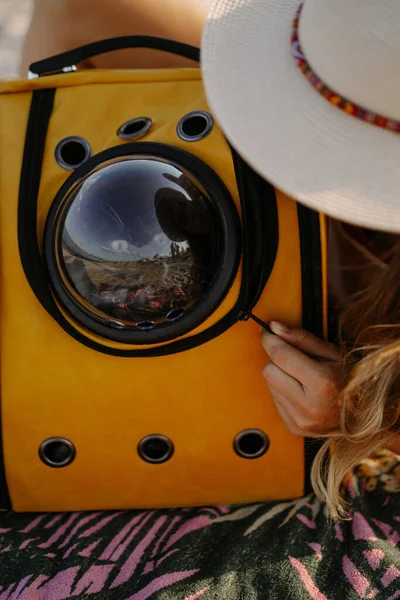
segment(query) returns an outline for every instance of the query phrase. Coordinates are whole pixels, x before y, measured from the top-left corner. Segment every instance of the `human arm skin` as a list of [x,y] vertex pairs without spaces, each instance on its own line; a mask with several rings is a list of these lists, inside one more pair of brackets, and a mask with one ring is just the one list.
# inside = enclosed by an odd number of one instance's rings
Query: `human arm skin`
[[[20,76],[25,78],[31,63],[85,44],[103,39],[127,35],[147,35],[167,38],[197,46],[200,46],[201,34],[211,0],[35,0],[33,15],[24,43],[20,68]],[[183,58],[151,50],[129,49],[99,56],[86,62],[83,66],[102,68],[153,68],[194,66],[194,63]]]

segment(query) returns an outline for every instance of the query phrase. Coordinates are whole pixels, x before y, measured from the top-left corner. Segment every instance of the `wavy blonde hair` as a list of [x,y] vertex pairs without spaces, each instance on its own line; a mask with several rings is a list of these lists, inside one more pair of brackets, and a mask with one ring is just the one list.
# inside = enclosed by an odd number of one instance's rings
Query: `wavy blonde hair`
[[341,410],[340,422],[337,428],[326,432],[326,439],[317,455],[313,465],[311,476],[313,487],[318,497],[325,502],[332,518],[347,518],[347,508],[343,495],[343,481],[349,470],[377,450],[388,446],[400,432],[399,422],[400,414],[400,242],[396,242],[390,261],[367,287],[352,297],[344,308],[340,320],[340,342],[345,354],[345,364],[348,374],[345,386],[338,399]]

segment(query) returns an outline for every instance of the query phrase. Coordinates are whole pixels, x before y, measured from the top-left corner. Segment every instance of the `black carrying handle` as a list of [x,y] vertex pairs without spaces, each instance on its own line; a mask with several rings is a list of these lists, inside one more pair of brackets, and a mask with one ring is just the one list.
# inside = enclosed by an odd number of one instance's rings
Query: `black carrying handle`
[[120,36],[122,37],[111,38],[87,44],[80,47],[31,64],[29,71],[31,76],[38,76],[63,72],[69,72],[73,70],[75,65],[95,56],[116,50],[120,50],[130,48],[142,48],[159,50],[178,55],[196,62],[200,62],[200,49],[194,46],[167,39],[149,36]]

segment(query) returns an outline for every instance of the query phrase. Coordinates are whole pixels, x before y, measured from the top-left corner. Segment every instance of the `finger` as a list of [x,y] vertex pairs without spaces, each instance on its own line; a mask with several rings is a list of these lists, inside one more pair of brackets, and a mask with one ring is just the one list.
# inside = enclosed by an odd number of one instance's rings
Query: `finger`
[[305,396],[301,383],[284,371],[272,361],[269,361],[263,370],[263,375],[269,387],[272,388],[279,393],[284,393],[285,395],[296,396],[300,395]]
[[298,426],[294,418],[292,413],[291,406],[288,405],[287,400],[284,395],[279,392],[274,388],[270,386],[269,390],[270,389],[275,406],[280,417],[290,432],[295,435],[302,435],[302,431]]
[[[290,415],[293,415],[294,422],[303,415],[307,415],[310,411],[312,404],[310,400],[308,389],[295,379],[282,370],[271,361],[264,367],[263,373],[270,391],[283,396],[285,400],[284,404]],[[319,413],[315,418],[320,418]]]
[[323,366],[319,362],[311,358],[298,349],[292,346],[277,335],[270,335],[265,330],[262,334],[262,343],[271,361],[283,371],[295,379],[303,385],[307,382],[306,387],[309,387],[313,380],[323,372]]
[[290,328],[280,323],[271,320],[270,325],[271,330],[277,335],[289,343],[293,346],[311,356],[333,360],[340,360],[342,357],[341,353],[338,347],[330,343],[320,339],[311,333],[301,328]]
[[274,403],[280,415],[290,432],[296,436],[309,437],[314,437],[319,430],[319,427],[316,428],[315,422],[306,415],[296,409],[288,397],[284,394],[274,391],[273,396]]

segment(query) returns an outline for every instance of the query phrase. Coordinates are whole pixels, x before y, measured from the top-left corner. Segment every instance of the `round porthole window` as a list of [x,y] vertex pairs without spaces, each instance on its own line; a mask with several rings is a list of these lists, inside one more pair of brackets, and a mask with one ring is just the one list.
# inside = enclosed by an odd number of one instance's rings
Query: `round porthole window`
[[74,318],[86,328],[107,339],[130,344],[148,344],[171,340],[193,329],[208,317],[222,301],[236,272],[240,255],[240,225],[235,205],[226,189],[214,173],[193,157],[177,150],[175,160],[143,153],[144,143],[131,145],[141,151],[103,161],[77,171],[73,182],[64,186],[57,197],[50,212],[45,231],[45,254],[52,285],[60,301]]

